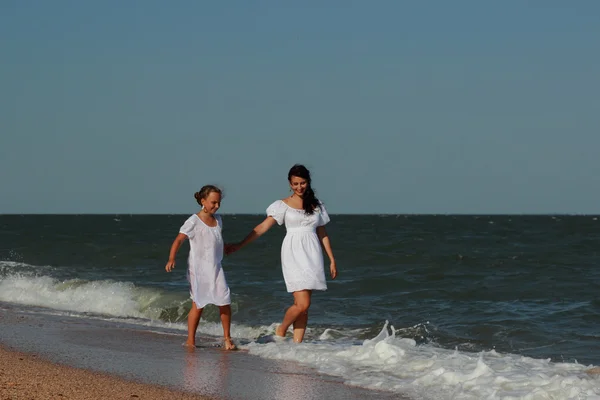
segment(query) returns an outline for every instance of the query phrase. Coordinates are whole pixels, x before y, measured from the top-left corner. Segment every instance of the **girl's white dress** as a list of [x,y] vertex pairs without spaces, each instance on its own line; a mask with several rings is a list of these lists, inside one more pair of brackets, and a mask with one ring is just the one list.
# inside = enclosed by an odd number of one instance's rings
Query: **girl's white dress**
[[281,246],[281,260],[283,274],[288,293],[303,290],[326,290],[327,288],[324,271],[323,253],[319,239],[316,233],[316,227],[326,225],[330,219],[325,207],[322,203],[312,214],[308,214],[303,210],[298,210],[287,205],[281,199],[271,204],[267,209],[267,215],[273,217],[279,225],[286,224],[286,235]]
[[190,284],[190,296],[198,308],[202,308],[209,304],[220,306],[231,304],[230,292],[221,263],[223,256],[224,245],[222,235],[222,218],[216,214],[217,226],[211,227],[205,224],[195,213],[187,219],[180,229],[180,233],[184,234],[189,238],[190,248],[188,260],[188,270],[187,277]]

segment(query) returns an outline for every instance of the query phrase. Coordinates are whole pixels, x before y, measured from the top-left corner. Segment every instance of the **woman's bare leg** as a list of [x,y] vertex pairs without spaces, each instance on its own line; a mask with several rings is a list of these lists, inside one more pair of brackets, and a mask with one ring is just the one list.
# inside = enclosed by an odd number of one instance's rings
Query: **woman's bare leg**
[[[294,341],[301,342],[303,338],[308,316],[307,313],[311,303],[312,290],[301,290],[293,293],[294,299],[294,304],[288,308],[284,316],[283,321],[277,328],[275,334],[284,337],[290,325],[294,324]],[[296,335],[296,329],[298,329],[298,333]],[[298,335],[299,340],[296,340]]]
[[293,324],[293,338],[294,342],[299,343],[303,341],[308,320],[308,310],[298,316],[296,320]]

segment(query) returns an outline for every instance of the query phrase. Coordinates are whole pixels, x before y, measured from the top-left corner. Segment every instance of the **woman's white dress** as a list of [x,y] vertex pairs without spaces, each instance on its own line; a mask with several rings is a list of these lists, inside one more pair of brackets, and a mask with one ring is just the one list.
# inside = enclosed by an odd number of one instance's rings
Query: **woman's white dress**
[[223,256],[224,245],[222,235],[222,218],[216,214],[217,226],[211,227],[205,224],[195,213],[187,219],[180,229],[180,233],[184,234],[189,238],[190,250],[188,258],[188,272],[187,277],[190,284],[190,296],[198,308],[202,308],[209,304],[220,306],[231,304],[230,292],[221,263]]
[[267,215],[273,217],[279,225],[286,224],[286,235],[281,246],[281,260],[283,274],[288,293],[303,290],[326,290],[327,288],[324,271],[323,253],[319,239],[316,233],[316,227],[326,225],[330,220],[329,216],[323,203],[312,214],[308,214],[301,210],[290,207],[281,200],[277,200],[267,208]]

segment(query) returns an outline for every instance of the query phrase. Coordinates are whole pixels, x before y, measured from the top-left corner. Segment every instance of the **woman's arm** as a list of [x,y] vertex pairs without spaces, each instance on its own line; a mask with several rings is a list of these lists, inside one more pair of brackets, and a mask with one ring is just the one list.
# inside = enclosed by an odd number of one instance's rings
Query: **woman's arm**
[[330,260],[330,272],[332,279],[335,279],[337,275],[337,271],[336,264],[331,246],[330,240],[327,232],[324,226],[318,226],[317,229],[317,234],[322,246]]
[[182,243],[188,238],[187,235],[183,234],[184,233],[179,233],[175,239],[171,247],[169,257],[168,263],[166,264],[165,269],[167,272],[171,272],[172,268],[173,270],[175,266],[175,258],[178,251]]
[[234,252],[238,250],[257,239],[269,230],[272,226],[276,224],[276,220],[272,217],[269,216],[261,223],[254,228],[241,242],[231,245],[229,245],[229,249],[228,254]]

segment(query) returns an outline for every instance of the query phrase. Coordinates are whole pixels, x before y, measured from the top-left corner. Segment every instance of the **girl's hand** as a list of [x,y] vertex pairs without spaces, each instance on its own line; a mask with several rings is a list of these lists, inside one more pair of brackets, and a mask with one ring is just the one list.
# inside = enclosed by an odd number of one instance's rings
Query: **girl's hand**
[[167,272],[171,272],[171,270],[175,268],[175,260],[169,260],[165,267],[165,269]]
[[239,250],[240,249],[240,245],[238,244],[225,244],[224,249],[225,254],[228,255],[233,253]]
[[337,277],[337,270],[335,261],[332,261],[330,264],[330,270],[331,278],[334,279]]

